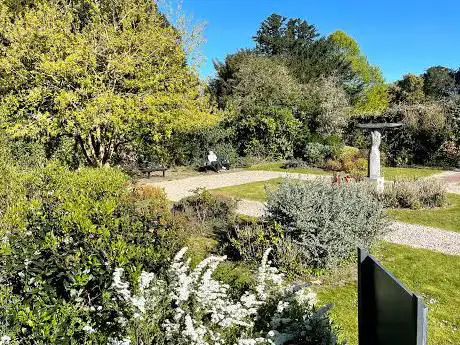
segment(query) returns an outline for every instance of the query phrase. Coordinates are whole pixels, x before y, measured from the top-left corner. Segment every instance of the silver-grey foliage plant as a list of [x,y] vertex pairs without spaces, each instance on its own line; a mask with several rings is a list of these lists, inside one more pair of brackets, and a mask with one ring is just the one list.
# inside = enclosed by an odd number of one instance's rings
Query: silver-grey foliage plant
[[270,193],[267,204],[267,218],[280,224],[291,238],[302,246],[311,267],[316,268],[325,268],[333,266],[351,257],[358,246],[368,247],[387,229],[387,222],[382,204],[374,195],[373,190],[367,185],[362,183],[332,184],[322,182],[300,182],[286,181],[276,190]]

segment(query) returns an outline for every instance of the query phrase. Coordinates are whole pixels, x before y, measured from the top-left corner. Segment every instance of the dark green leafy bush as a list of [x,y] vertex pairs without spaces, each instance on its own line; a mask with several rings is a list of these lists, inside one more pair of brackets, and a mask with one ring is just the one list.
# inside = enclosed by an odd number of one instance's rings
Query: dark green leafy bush
[[383,206],[374,196],[371,190],[365,185],[354,183],[334,185],[318,182],[283,182],[278,189],[270,193],[267,204],[267,218],[280,224],[293,241],[303,247],[310,268],[321,268],[333,266],[343,260],[348,259],[355,251],[357,246],[367,247],[371,244],[385,231],[386,223]]
[[303,159],[308,163],[319,167],[324,165],[327,159],[332,155],[333,151],[330,146],[315,142],[311,142],[306,145],[303,156]]
[[3,178],[0,190],[5,191],[8,187],[5,183],[14,183],[16,195],[3,194],[2,198],[10,202],[0,205],[2,220],[2,241],[0,249],[0,260],[2,264],[0,279],[5,287],[12,290],[11,299],[17,302],[2,305],[8,318],[6,322],[17,327],[21,341],[25,344],[77,344],[90,343],[82,327],[89,325],[97,331],[91,336],[95,344],[106,343],[109,335],[118,334],[123,325],[123,320],[119,318],[124,307],[122,302],[111,298],[112,272],[119,267],[124,268],[131,283],[135,282],[142,269],[154,272],[161,272],[169,257],[181,247],[180,229],[176,230],[175,221],[168,212],[168,204],[163,192],[151,188],[130,186],[126,176],[116,169],[83,169],[73,172],[55,165],[29,171],[19,170],[12,166],[2,165],[2,171],[8,174]]

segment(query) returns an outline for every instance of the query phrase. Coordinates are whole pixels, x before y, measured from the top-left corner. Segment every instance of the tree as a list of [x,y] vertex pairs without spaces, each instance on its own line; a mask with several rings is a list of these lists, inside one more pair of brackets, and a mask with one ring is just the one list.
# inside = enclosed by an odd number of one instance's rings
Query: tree
[[427,69],[424,75],[424,92],[428,97],[437,98],[449,97],[457,93],[458,89],[455,84],[455,72],[447,67],[439,66],[435,66]]
[[166,21],[151,0],[74,0],[70,1],[46,0],[33,3],[33,9],[25,5],[20,15],[16,7],[13,12],[6,1],[0,1],[0,124],[10,136],[25,137],[48,141],[67,136],[74,139],[89,165],[98,166],[109,163],[113,155],[121,150],[125,144],[146,139],[158,141],[170,136],[173,130],[191,128],[213,121],[197,75],[187,66],[185,53],[181,46],[179,33]]
[[388,107],[389,99],[387,89],[381,72],[379,68],[370,64],[365,56],[361,52],[359,45],[355,40],[343,31],[336,31],[330,35],[328,39],[336,45],[339,52],[344,57],[346,61],[350,63],[354,78],[344,86],[350,90],[349,94],[354,95],[353,104],[353,112],[358,114],[375,113],[381,113]]
[[214,67],[216,71],[216,77],[210,81],[209,88],[213,99],[221,110],[225,108],[229,97],[233,95],[235,86],[238,82],[236,78],[236,74],[241,66],[247,58],[253,55],[256,55],[254,51],[248,50],[241,50],[235,53],[227,55],[224,62],[214,61]]
[[256,34],[253,38],[256,43],[256,50],[259,52],[270,55],[274,55],[289,54],[301,47],[311,44],[319,35],[316,30],[315,26],[309,24],[304,20],[297,18],[292,18],[288,19],[278,14],[272,14],[266,20],[265,18]]
[[288,64],[293,74],[301,83],[305,84],[323,77],[328,77],[333,76],[337,77],[343,85],[348,83],[355,78],[350,64],[336,48],[336,45],[329,39],[323,37],[318,39],[309,45],[305,46],[299,46],[288,58]]
[[337,77],[322,77],[316,82],[305,86],[305,104],[301,110],[306,114],[310,129],[324,137],[335,135],[340,136],[345,125],[346,127],[349,107],[348,98]]
[[232,96],[228,98],[227,109],[231,113],[229,121],[234,129],[239,152],[245,154],[268,156],[279,158],[285,158],[292,155],[292,147],[298,124],[293,111],[295,106],[299,104],[302,98],[302,87],[290,73],[288,68],[283,64],[283,60],[272,57],[256,55],[249,55],[241,60],[233,79]]
[[392,103],[403,103],[414,104],[423,102],[425,100],[424,85],[424,77],[412,74],[408,74],[404,76],[402,80],[398,80],[391,91],[392,97]]

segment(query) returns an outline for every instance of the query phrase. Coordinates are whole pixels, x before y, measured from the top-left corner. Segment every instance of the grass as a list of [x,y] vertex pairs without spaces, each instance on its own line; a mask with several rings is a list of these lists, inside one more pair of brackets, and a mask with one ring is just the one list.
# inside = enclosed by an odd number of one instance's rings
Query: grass
[[[441,172],[444,170],[433,168],[403,168],[387,167],[383,167],[382,173],[386,180],[405,179],[411,179],[427,177]],[[283,163],[265,163],[263,164],[259,164],[249,167],[248,170],[276,171],[284,172],[297,173],[311,174],[320,175],[330,175],[333,173],[330,171],[326,171],[322,169],[318,168],[311,167],[299,168],[292,168],[286,169],[282,168]]]
[[[460,259],[456,256],[451,256],[420,249],[415,249],[403,246],[390,244],[383,244],[372,253],[383,263],[386,268],[390,271],[410,289],[425,298],[425,302],[429,309],[428,314],[428,344],[447,345],[460,344],[460,281],[456,273],[460,272]],[[357,307],[356,272],[351,279],[345,280],[326,278],[326,282],[321,286],[317,290],[320,303],[332,303],[331,317],[340,328],[339,334],[342,339],[347,339],[349,345],[357,345]]]
[[422,178],[434,175],[442,172],[444,170],[433,168],[407,168],[387,167],[383,167],[382,174],[386,180],[405,179],[409,179]]
[[451,231],[460,232],[460,195],[454,194],[448,194],[448,206],[440,208],[426,209],[415,210],[405,209],[396,209],[388,210],[389,215],[394,219],[403,222],[415,224],[419,224],[429,226],[440,228]]
[[328,175],[333,174],[329,171],[326,171],[322,169],[318,168],[311,167],[297,168],[290,168],[288,169],[282,168],[283,163],[263,163],[265,164],[260,164],[254,165],[248,168],[247,170],[275,171],[284,172],[305,174],[324,175]]
[[266,201],[267,197],[267,189],[274,188],[282,182],[283,178],[272,179],[272,180],[256,182],[233,186],[220,188],[212,191],[217,192],[232,196],[238,199],[246,199],[258,201],[262,202]]

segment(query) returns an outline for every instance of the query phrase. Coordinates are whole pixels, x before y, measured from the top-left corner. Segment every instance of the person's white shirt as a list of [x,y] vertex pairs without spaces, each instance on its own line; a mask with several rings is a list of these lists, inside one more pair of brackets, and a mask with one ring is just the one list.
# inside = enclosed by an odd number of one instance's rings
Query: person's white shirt
[[211,162],[215,162],[217,161],[217,157],[215,153],[213,151],[209,151],[208,157],[208,161]]

